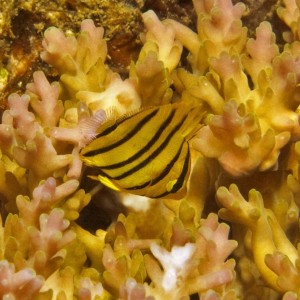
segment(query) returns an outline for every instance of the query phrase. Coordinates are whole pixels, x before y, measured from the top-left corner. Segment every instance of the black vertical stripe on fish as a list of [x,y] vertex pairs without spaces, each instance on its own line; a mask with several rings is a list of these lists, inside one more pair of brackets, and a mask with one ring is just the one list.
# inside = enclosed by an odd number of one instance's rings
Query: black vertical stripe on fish
[[157,148],[143,161],[137,165],[125,172],[115,177],[107,177],[110,179],[119,180],[129,176],[133,174],[139,170],[144,167],[152,161],[158,154],[164,150],[170,141],[174,134],[182,125],[187,117],[188,116],[185,116],[182,121],[178,124],[174,128],[169,134],[162,144]]
[[[98,136],[81,151],[81,158],[85,164],[96,168],[98,175],[91,177],[114,189],[121,190],[153,198],[161,198],[173,193],[172,197],[182,197],[186,190],[185,182],[188,177],[190,166],[190,147],[188,141],[193,137],[199,126],[204,110],[199,106],[189,107],[186,103],[181,102],[172,104],[168,104],[153,108],[146,109],[131,115],[109,120],[98,128]],[[147,118],[153,114],[152,118]]]
[[[146,124],[157,114],[158,110],[159,109],[156,109],[148,115],[143,118],[126,136],[116,142],[109,145],[105,147],[89,151],[86,153],[84,153],[84,156],[89,157],[97,155],[108,151],[121,145],[125,143],[132,137],[141,130],[144,125]],[[129,119],[128,117],[127,121]]]
[[153,186],[163,179],[164,177],[168,175],[168,174],[175,164],[180,156],[181,153],[185,142],[183,142],[176,154],[172,159],[167,165],[165,169],[155,178],[152,180],[150,180],[140,185],[131,187],[126,187],[126,190],[132,190],[141,189],[147,186]]
[[171,113],[158,129],[154,136],[150,139],[146,145],[144,146],[138,151],[126,160],[116,163],[108,165],[102,166],[98,166],[100,167],[107,170],[108,169],[113,169],[122,167],[134,161],[140,156],[147,150],[151,148],[159,138],[168,125],[170,125],[175,113],[175,110],[172,110]]
[[91,142],[81,151],[81,157],[86,165],[104,168],[108,165],[112,164],[125,163],[125,166],[116,169],[112,169],[111,172],[106,172],[113,176],[116,176],[124,172],[124,169],[128,169],[132,166],[143,160],[148,155],[149,149],[145,149],[145,151],[140,151],[141,155],[130,163],[128,159],[146,145],[156,132],[157,132],[164,121],[169,118],[170,114],[174,114],[174,118],[172,118],[170,126],[166,126],[162,133],[158,138],[158,143],[165,139],[166,136],[173,124],[178,122],[179,116],[182,117],[177,108],[171,105],[167,105],[160,108],[158,113],[135,135],[125,143],[116,148],[114,148],[109,151],[96,155],[87,158],[84,153],[93,150],[104,147],[116,142],[121,137],[128,133],[132,128],[134,128],[139,121],[156,108],[152,108],[136,113],[135,117],[123,124],[112,133],[105,137],[102,137]]
[[166,191],[163,193],[157,196],[152,197],[154,198],[161,198],[171,193],[175,193],[180,190],[180,189],[183,185],[187,174],[189,169],[190,161],[190,153],[189,150],[185,159],[184,165],[181,173],[176,182],[170,191]]
[[[112,125],[106,128],[101,132],[100,132],[96,135],[96,139],[101,137],[106,136],[110,133],[111,133],[119,126],[123,123],[124,123],[133,118],[140,112],[138,112],[129,115],[125,117],[123,116],[119,119],[115,121]],[[160,109],[158,108],[155,110],[157,111]],[[112,120],[108,120],[109,123]]]

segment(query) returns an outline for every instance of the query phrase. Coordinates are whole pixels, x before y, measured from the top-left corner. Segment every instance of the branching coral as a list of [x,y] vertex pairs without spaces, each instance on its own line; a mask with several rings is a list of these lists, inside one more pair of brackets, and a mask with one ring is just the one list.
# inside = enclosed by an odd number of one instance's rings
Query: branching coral
[[143,106],[156,105],[160,105],[169,102],[172,96],[172,91],[170,87],[172,82],[170,76],[171,71],[178,65],[182,51],[182,45],[179,41],[175,39],[175,30],[168,24],[161,23],[153,11],[149,11],[143,14],[144,23],[147,29],[147,33],[144,37],[144,45],[141,51],[137,62],[131,65],[130,72],[130,77],[136,84]]
[[[254,38],[247,38],[247,30],[241,20],[246,8],[241,2],[234,5],[230,0],[193,0],[197,19],[197,33],[174,20],[160,20],[152,10],[142,14],[146,30],[140,35],[143,45],[137,60],[130,64],[127,79],[112,71],[106,61],[107,46],[103,28],[96,26],[92,20],[83,20],[79,34],[67,35],[57,28],[51,27],[44,33],[42,59],[58,72],[59,81],[50,83],[43,72],[37,70],[23,95],[13,94],[8,97],[0,128],[0,194],[2,222],[0,228],[0,297],[7,299],[159,299],[186,299],[196,294],[200,300],[217,299],[299,299],[299,228],[300,186],[299,65],[299,1],[285,0],[278,9],[278,14],[292,31],[284,35],[287,43],[282,49],[278,46],[271,25],[266,21],[259,25]],[[80,149],[97,136],[97,129],[107,118],[118,119],[145,107],[161,105],[180,101],[201,108],[205,113],[205,117],[196,134],[188,142],[192,159],[190,177],[187,183],[187,195],[180,200],[166,199],[149,199],[121,193],[120,198],[127,207],[127,214],[119,214],[108,228],[98,228],[94,231],[79,220],[82,210],[89,205],[92,195],[100,207],[105,195],[104,189],[101,185],[90,191],[86,188],[85,169],[79,155]],[[183,47],[188,51],[187,61],[182,62]],[[229,223],[219,221],[218,216]]]
[[182,246],[173,246],[170,252],[156,244],[152,244],[150,249],[154,257],[156,257],[162,266],[163,272],[155,260],[149,256],[145,257],[146,268],[151,279],[155,287],[160,291],[160,295],[165,295],[166,298],[180,299],[190,293],[197,293],[205,295],[208,290],[217,288],[231,282],[233,279],[234,260],[229,260],[225,261],[236,246],[236,242],[228,240],[228,228],[224,223],[218,224],[216,215],[210,214],[206,220],[202,220],[202,224],[196,234],[194,243],[186,243]]
[[249,202],[245,201],[243,197],[239,192],[237,187],[233,185],[228,190],[223,187],[219,188],[217,195],[219,200],[224,207],[220,211],[221,216],[226,219],[247,226],[251,232],[251,244],[254,260],[264,279],[273,287],[280,290],[282,287],[277,286],[277,279],[265,264],[265,256],[268,254],[272,254],[276,251],[283,251],[287,255],[295,262],[297,255],[297,251],[289,241],[278,223],[276,218],[271,210],[268,210],[263,207],[263,201],[260,194],[256,191],[252,190],[249,195]]
[[[1,289],[1,296],[10,293],[17,299],[24,299],[22,291],[23,286],[28,289],[28,293],[36,292],[41,288],[46,291],[46,285],[50,289],[48,281],[60,270],[65,268],[64,264],[70,261],[68,251],[68,246],[74,243],[76,236],[74,231],[70,228],[70,221],[64,219],[64,211],[59,208],[52,208],[60,202],[64,202],[66,197],[69,197],[75,191],[78,186],[74,180],[65,183],[60,186],[56,187],[54,178],[50,178],[33,191],[33,199],[31,200],[21,195],[17,197],[17,204],[19,211],[19,216],[10,214],[6,219],[5,226],[1,231],[1,258],[3,263],[3,267],[7,272],[1,272],[3,279],[2,281],[4,285]],[[72,267],[69,264],[69,268],[78,268],[78,262],[83,264],[85,260],[83,255],[83,260],[75,261]],[[18,280],[18,276],[24,279]],[[32,295],[28,294],[28,300]],[[56,286],[50,287],[55,290]],[[81,201],[78,196],[77,201]],[[4,280],[14,282],[9,283]],[[71,280],[72,285],[75,283]],[[15,275],[17,279],[13,279]],[[41,285],[45,282],[45,286]]]
[[[133,215],[129,215],[127,219],[123,221],[126,227],[121,223],[117,223],[114,231],[122,229],[123,234],[118,236],[114,243],[114,252],[119,256],[109,260],[107,255],[113,252],[111,246],[105,250],[103,258],[112,264],[107,269],[115,281],[109,281],[116,290],[122,282],[121,294],[124,299],[136,299],[129,296],[133,294],[141,295],[142,299],[164,299],[168,298],[181,299],[193,293],[205,294],[215,290],[218,296],[227,294],[227,284],[234,279],[234,261],[227,258],[236,246],[236,242],[228,239],[229,227],[223,223],[219,224],[216,215],[212,214],[206,219],[201,220],[201,224],[199,228],[193,225],[193,218],[184,225],[172,212],[167,221],[163,241],[144,239],[140,235],[138,240],[120,240],[127,228],[133,232],[134,219]],[[131,248],[150,248],[150,253],[143,255],[135,250],[130,255]],[[142,273],[129,274],[128,266],[129,262],[131,266],[131,272],[135,270]],[[144,282],[146,273],[150,277],[152,284]],[[104,277],[108,279],[108,274],[104,273]],[[185,209],[182,205],[179,212]],[[116,283],[117,279],[122,281]]]
[[13,264],[10,264],[6,261],[0,261],[0,269],[1,273],[0,278],[0,287],[1,291],[0,296],[1,294],[2,299],[32,299],[37,293],[43,284],[43,280],[41,276],[35,276],[35,272],[30,269],[24,269],[18,272],[15,272]]
[[101,85],[105,82],[107,74],[105,69],[104,62],[106,58],[107,52],[105,40],[103,38],[104,30],[100,27],[97,28],[91,20],[86,20],[82,22],[81,33],[77,40],[74,36],[66,37],[63,32],[56,28],[52,27],[47,30],[43,41],[44,51],[41,55],[42,59],[56,68],[61,73],[61,80],[66,86],[71,95],[75,95],[77,91],[82,90],[92,91],[95,92],[101,90]]
[[[195,148],[208,157],[217,158],[223,167],[234,176],[250,173],[258,168],[263,171],[276,165],[280,150],[287,144],[290,139],[297,139],[299,134],[299,125],[298,114],[296,110],[299,101],[298,96],[298,46],[295,44],[285,48],[284,52],[280,54],[276,45],[274,35],[269,24],[265,22],[258,27],[256,39],[245,40],[246,29],[242,27],[240,20],[244,7],[239,4],[232,6],[231,1],[212,2],[208,1],[201,2],[195,1],[195,6],[202,25],[198,29],[198,35],[190,33],[188,29],[173,21],[168,22],[173,25],[179,40],[189,49],[193,56],[190,60],[193,70],[193,75],[180,70],[174,73],[175,86],[184,99],[191,97],[200,102],[204,100],[213,116],[209,115],[207,123],[199,133],[198,139],[195,143]],[[199,56],[203,61],[195,62],[198,49],[207,54]],[[232,136],[229,141],[223,138],[224,131],[229,131]],[[235,101],[236,108],[230,108],[229,101]],[[208,49],[213,49],[211,53],[205,48],[207,43],[212,45]],[[248,126],[242,120],[243,116],[250,122]],[[255,134],[249,135],[249,130],[254,130]],[[189,40],[185,37],[193,35]],[[226,158],[233,154],[234,158]],[[224,121],[217,124],[223,117]],[[216,130],[219,126],[222,131]],[[229,115],[228,110],[233,110]]]

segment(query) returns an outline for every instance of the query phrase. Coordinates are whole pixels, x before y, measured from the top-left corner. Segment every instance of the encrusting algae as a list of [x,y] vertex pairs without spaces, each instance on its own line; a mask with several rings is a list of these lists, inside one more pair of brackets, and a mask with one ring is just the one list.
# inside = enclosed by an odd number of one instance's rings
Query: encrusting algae
[[[300,299],[299,232],[300,185],[299,181],[300,141],[299,115],[300,51],[299,35],[300,3],[295,0],[282,0],[276,12],[290,30],[284,34],[285,44],[282,49],[277,44],[271,25],[266,20],[257,27],[255,37],[249,38],[241,19],[247,9],[243,3],[232,4],[230,0],[193,0],[197,19],[197,31],[171,19],[160,20],[151,9],[142,15],[146,31],[140,36],[143,44],[137,58],[130,63],[128,77],[119,74],[107,64],[108,48],[104,30],[89,19],[83,20],[78,35],[68,34],[52,26],[45,31],[40,55],[43,61],[54,68],[59,75],[58,81],[50,82],[43,70],[34,72],[24,94],[13,93],[8,96],[0,127],[0,195],[1,207],[0,246],[0,299],[80,299],[199,299],[203,300],[220,299],[274,299],[293,300]],[[92,202],[106,201],[108,188],[101,183],[118,190],[109,192],[118,197],[124,210],[107,227],[99,226],[93,231],[88,221],[83,224],[81,217]],[[90,189],[85,183],[87,175],[98,179]],[[186,64],[182,63],[183,51],[187,51]]]

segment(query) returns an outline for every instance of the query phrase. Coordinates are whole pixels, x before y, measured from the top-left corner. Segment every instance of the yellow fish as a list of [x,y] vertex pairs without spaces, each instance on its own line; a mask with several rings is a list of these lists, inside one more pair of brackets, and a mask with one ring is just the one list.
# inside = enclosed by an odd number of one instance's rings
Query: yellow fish
[[109,118],[98,127],[95,139],[80,151],[81,158],[86,165],[96,168],[99,175],[91,177],[114,189],[152,198],[164,198],[168,196],[172,198],[182,197],[186,192],[186,183],[190,170],[190,156],[189,141],[199,128],[199,124],[203,114],[203,110],[200,106],[192,107],[182,102],[148,108],[117,118]]

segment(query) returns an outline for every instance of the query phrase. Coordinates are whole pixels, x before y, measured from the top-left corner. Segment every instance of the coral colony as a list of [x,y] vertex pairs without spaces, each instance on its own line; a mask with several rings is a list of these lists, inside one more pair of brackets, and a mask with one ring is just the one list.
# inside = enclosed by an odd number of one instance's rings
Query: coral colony
[[[278,10],[278,14],[291,30],[284,35],[287,44],[280,51],[270,24],[266,22],[260,23],[254,38],[249,38],[241,19],[246,7],[240,3],[233,5],[230,0],[193,0],[198,19],[197,33],[173,20],[159,20],[153,11],[144,12],[143,18],[146,30],[142,37],[143,45],[137,61],[131,63],[128,78],[124,79],[110,69],[105,62],[107,51],[103,28],[95,26],[92,20],[84,20],[77,36],[66,36],[59,28],[48,28],[44,34],[42,59],[60,73],[59,82],[49,82],[42,71],[35,72],[23,95],[10,94],[0,127],[0,194],[2,206],[2,223],[0,229],[0,299],[81,299],[190,299],[269,299],[300,300],[300,240],[299,218],[300,196],[300,131],[299,120],[300,84],[300,2],[295,0],[284,0]],[[93,136],[93,131],[105,117],[104,110],[113,109],[119,116],[144,107],[153,107],[180,101],[193,103],[202,107],[203,115],[201,126],[190,143],[192,162],[187,194],[181,200],[151,199],[119,192],[124,204],[131,202],[127,215],[121,214],[106,230],[100,229],[93,233],[81,227],[76,221],[91,199],[91,191],[79,189],[84,167],[80,158],[80,151]],[[179,65],[183,49],[187,49],[189,68],[185,69]],[[102,202],[100,190],[97,201]]]

